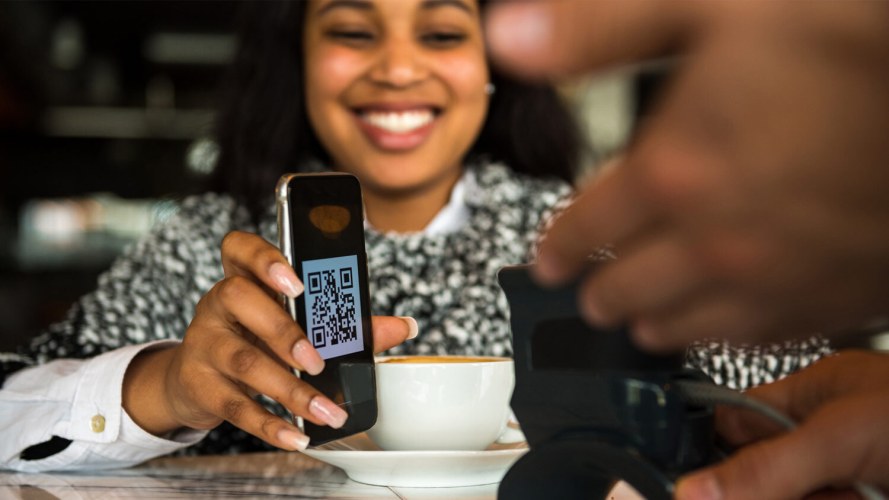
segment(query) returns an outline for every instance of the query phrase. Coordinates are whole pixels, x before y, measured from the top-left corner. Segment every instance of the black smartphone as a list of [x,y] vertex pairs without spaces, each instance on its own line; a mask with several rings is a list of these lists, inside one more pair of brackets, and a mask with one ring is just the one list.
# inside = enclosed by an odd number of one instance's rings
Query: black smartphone
[[320,391],[345,410],[349,416],[344,426],[339,429],[314,424],[299,417],[294,422],[310,437],[310,447],[365,431],[374,425],[377,417],[377,409],[373,343],[363,220],[363,206],[360,183],[355,176],[343,173],[308,174],[288,174],[281,177],[276,190],[280,248],[305,286],[305,292],[295,299],[284,298],[285,308],[298,323],[325,362],[325,369],[316,376],[296,372],[300,377]]

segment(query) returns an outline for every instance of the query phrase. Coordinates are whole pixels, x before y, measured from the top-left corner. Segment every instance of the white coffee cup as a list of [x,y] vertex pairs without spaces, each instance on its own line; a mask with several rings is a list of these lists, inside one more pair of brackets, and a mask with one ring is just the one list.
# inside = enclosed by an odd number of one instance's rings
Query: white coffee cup
[[378,403],[378,416],[376,424],[368,431],[368,435],[382,450],[483,450],[503,436],[511,412],[509,404],[514,386],[514,366],[511,358],[472,356],[395,356],[377,358],[376,370]]

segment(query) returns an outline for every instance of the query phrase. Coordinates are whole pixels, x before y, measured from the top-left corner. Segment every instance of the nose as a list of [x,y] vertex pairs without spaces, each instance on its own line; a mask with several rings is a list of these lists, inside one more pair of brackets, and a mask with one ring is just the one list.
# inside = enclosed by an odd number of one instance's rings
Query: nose
[[380,46],[378,55],[370,74],[371,79],[378,84],[394,88],[402,88],[409,87],[424,80],[429,74],[429,69],[422,49],[412,40],[402,38],[390,37]]

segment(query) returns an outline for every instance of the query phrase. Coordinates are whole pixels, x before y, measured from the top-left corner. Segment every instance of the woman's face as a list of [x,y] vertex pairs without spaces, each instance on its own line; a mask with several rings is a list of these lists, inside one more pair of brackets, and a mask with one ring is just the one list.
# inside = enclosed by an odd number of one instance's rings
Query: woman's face
[[444,185],[449,188],[460,174],[462,159],[478,134],[488,108],[488,96],[485,91],[488,76],[478,5],[474,0],[313,0],[308,5],[304,44],[305,50],[306,98],[309,118],[318,137],[333,159],[336,168],[358,175],[366,189],[395,194],[418,192]]

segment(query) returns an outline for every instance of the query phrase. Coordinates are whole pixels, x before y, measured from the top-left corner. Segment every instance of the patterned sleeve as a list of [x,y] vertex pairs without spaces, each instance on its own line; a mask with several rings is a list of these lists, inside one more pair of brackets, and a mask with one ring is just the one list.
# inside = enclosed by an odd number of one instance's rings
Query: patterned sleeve
[[745,390],[763,384],[773,382],[806,367],[821,358],[835,352],[827,339],[819,336],[813,336],[807,339],[755,345],[733,345],[724,340],[716,339],[696,342],[687,350],[686,361],[687,366],[701,370],[712,378],[715,383],[739,390]]
[[527,258],[528,263],[533,261],[536,257],[540,243],[545,236],[547,231],[559,214],[563,211],[570,205],[574,198],[574,192],[570,185],[562,183],[553,183],[553,189],[543,191],[537,196],[538,200],[542,207],[540,211],[533,214],[536,218],[533,222],[535,226],[535,230],[530,232],[529,251]]
[[194,307],[200,298],[222,275],[218,244],[230,228],[232,204],[228,198],[210,194],[185,199],[178,212],[147,236],[126,250],[105,273],[99,277],[97,289],[78,300],[61,322],[52,325],[17,353],[0,355],[0,367],[4,376],[20,368],[60,358],[87,358],[127,345],[140,344],[155,340],[181,338],[192,317]]

